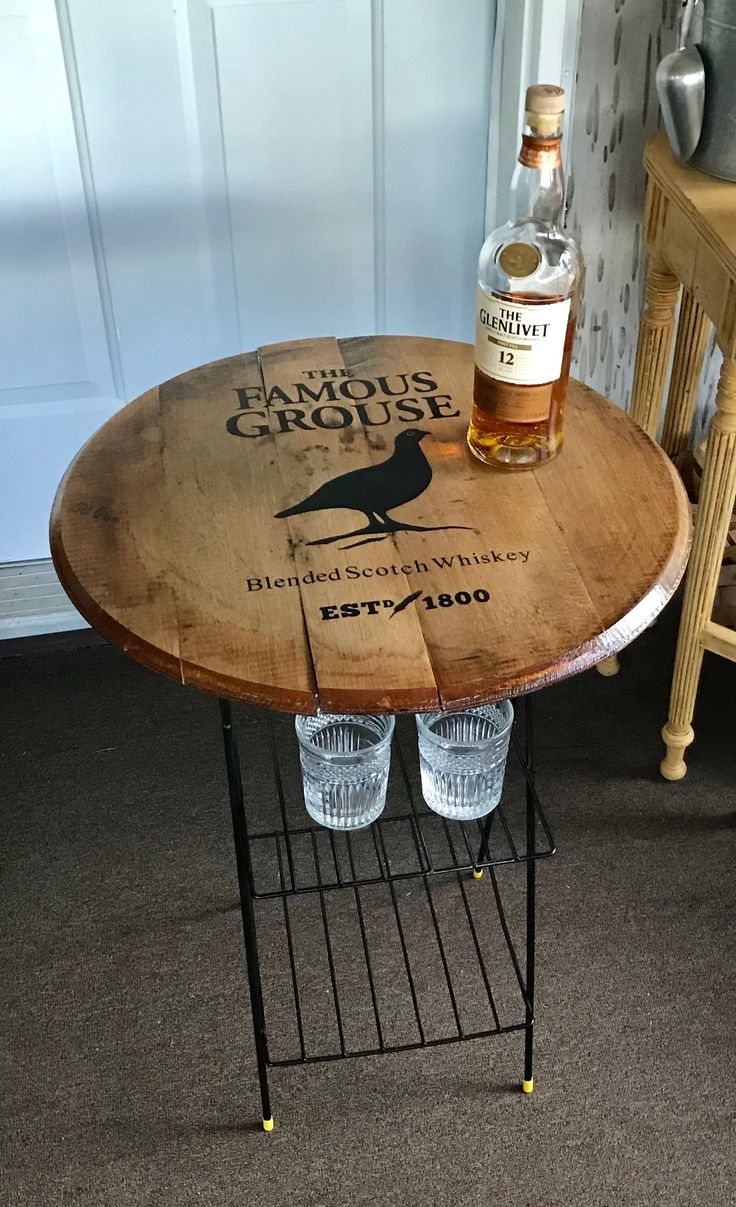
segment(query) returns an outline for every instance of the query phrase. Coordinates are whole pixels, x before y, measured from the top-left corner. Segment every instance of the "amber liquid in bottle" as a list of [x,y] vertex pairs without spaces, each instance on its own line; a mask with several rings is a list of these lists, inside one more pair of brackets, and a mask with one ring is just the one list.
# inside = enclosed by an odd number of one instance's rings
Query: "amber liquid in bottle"
[[471,452],[483,462],[505,469],[529,469],[555,458],[563,443],[563,419],[578,301],[583,278],[583,261],[578,245],[560,226],[565,191],[560,152],[565,92],[557,86],[535,85],[527,91],[526,126],[511,187],[511,218],[491,233],[484,244],[479,258],[473,403],[467,438]]
[[[509,421],[498,415],[495,403],[497,392],[496,383],[476,365],[474,370],[473,401],[468,438],[472,451],[482,460],[508,468],[526,469],[531,464],[540,464],[557,454],[562,444],[564,407],[569,375],[576,316],[572,314],[567,323],[560,375],[552,384],[549,414],[543,419],[529,422]],[[504,383],[511,400],[515,394],[523,398],[528,387]],[[534,299],[538,304],[542,299]]]

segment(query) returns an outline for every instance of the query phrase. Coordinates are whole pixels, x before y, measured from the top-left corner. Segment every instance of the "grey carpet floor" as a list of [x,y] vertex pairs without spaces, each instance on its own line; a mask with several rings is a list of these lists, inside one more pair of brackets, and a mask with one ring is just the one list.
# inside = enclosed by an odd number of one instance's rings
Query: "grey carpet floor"
[[[269,1137],[261,1131],[226,793],[215,701],[154,676],[106,645],[47,641],[7,646],[0,661],[0,739],[3,945],[0,991],[3,1207],[193,1205],[267,1207],[348,1204],[668,1205],[731,1204],[735,1200],[734,1086],[735,684],[734,668],[707,655],[687,780],[667,785],[656,774],[674,641],[673,614],[631,648],[616,680],[588,673],[539,696],[539,784],[558,843],[558,855],[539,864],[536,1090],[530,1099],[519,1093],[523,1039],[517,1034],[409,1053],[276,1070],[270,1074],[277,1126]],[[334,1018],[313,900],[294,923],[308,1043],[333,1042]],[[385,890],[368,890],[363,900],[388,1038],[400,1043],[407,1034]],[[441,972],[417,884],[401,886],[400,899],[430,1034],[447,1027]],[[359,964],[355,917],[329,905],[350,1042],[360,1045],[372,1024]],[[281,974],[285,947],[274,905],[261,912],[271,1035],[289,1051],[295,1025]],[[437,906],[455,981],[469,996],[461,1011],[478,1012],[467,935],[461,936],[450,881],[438,881]],[[261,720],[238,708],[244,768],[268,799]],[[524,871],[512,867],[499,873],[514,927],[519,923]],[[298,791],[289,723],[277,727],[289,792]],[[483,938],[490,887],[487,878],[469,886]],[[508,968],[498,967],[499,1010],[507,1010]]]

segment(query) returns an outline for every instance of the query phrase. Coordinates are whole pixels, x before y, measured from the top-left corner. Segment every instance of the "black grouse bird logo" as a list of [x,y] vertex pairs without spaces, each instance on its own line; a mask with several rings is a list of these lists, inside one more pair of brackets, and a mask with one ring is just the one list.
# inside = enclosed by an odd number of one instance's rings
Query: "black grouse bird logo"
[[329,480],[300,502],[277,513],[275,519],[316,511],[342,508],[362,512],[368,521],[365,527],[308,542],[312,545],[321,545],[355,537],[361,537],[346,548],[381,540],[398,531],[437,531],[447,528],[461,528],[466,526],[452,525],[425,526],[412,524],[393,518],[389,512],[415,499],[427,489],[432,479],[432,468],[419,443],[429,433],[413,427],[399,433],[395,438],[393,453],[383,462],[350,471]]

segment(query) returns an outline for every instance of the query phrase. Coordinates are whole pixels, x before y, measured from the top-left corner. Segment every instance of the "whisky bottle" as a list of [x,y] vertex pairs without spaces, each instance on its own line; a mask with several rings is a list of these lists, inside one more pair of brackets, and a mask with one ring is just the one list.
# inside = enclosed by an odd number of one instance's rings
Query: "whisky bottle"
[[467,440],[471,450],[482,462],[507,468],[531,468],[554,457],[562,447],[564,406],[577,308],[583,277],[583,260],[578,244],[560,228],[565,193],[560,148],[565,102],[564,89],[550,85],[535,85],[526,91],[525,131],[512,183],[512,215],[507,223],[490,234],[484,244],[479,258],[473,406]]

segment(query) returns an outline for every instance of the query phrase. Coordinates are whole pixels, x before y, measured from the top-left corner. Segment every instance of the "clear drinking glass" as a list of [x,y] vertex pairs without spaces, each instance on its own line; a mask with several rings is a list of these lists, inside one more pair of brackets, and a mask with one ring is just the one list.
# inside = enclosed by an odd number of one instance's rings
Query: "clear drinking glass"
[[352,830],[370,825],[381,813],[385,804],[390,763],[391,744],[395,723],[394,716],[337,715],[321,713],[315,716],[296,716],[295,725],[299,745],[305,804],[309,815],[322,825],[335,830]]
[[501,795],[514,708],[509,700],[494,703],[453,712],[438,712],[416,715],[423,797],[431,810],[445,817],[457,820],[470,820],[486,815],[498,805]]

